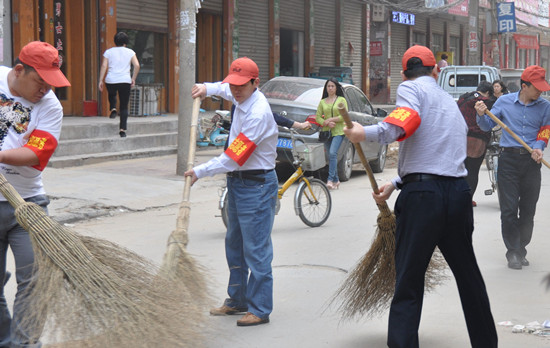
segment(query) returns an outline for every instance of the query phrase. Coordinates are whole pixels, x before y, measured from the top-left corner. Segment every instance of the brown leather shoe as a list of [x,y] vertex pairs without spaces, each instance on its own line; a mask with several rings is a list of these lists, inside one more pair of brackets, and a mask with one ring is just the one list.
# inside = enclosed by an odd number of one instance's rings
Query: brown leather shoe
[[237,320],[237,326],[253,326],[262,324],[269,323],[269,317],[262,319],[253,314],[249,312],[247,312],[241,319]]
[[235,314],[242,313],[247,311],[247,308],[238,308],[230,307],[226,305],[222,305],[221,307],[217,308],[212,308],[210,311],[210,315],[217,316],[233,315]]

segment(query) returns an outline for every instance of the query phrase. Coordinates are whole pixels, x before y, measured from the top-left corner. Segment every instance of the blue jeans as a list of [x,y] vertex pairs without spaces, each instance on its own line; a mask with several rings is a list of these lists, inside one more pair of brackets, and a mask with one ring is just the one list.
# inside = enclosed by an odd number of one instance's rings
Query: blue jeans
[[[21,317],[26,315],[25,311],[27,291],[33,275],[34,254],[29,234],[17,222],[14,213],[14,209],[8,202],[2,201],[0,204],[0,279],[4,279],[6,268],[6,260],[8,245],[11,249],[15,260],[17,287],[17,292],[15,297],[13,318],[10,314],[4,294],[3,285],[0,295],[0,347],[25,348],[37,348],[41,347],[41,343],[32,339],[31,336],[40,336],[43,327],[36,328],[24,327],[18,324]],[[24,200],[35,203],[42,207],[46,213],[49,200],[46,195],[38,195]]]
[[262,319],[268,318],[273,309],[273,280],[271,263],[273,258],[273,249],[271,237],[271,233],[274,220],[278,186],[278,180],[274,170],[256,177],[266,179],[263,183],[252,180],[232,177],[227,177],[228,199],[228,227],[225,240],[226,256],[230,274],[228,288],[229,299],[224,304],[233,307],[248,308],[248,311]]
[[499,201],[501,212],[501,227],[504,243],[507,249],[506,258],[510,259],[511,255],[516,254],[519,258],[523,258],[527,255],[526,246],[530,243],[533,231],[536,205],[539,198],[541,183],[541,165],[533,161],[530,154],[518,154],[506,152],[502,152],[499,157],[498,168],[498,179]]
[[325,142],[325,148],[329,155],[329,168],[328,181],[339,182],[337,167],[337,159],[338,151],[341,145],[345,135],[339,135],[330,138],[329,141]]

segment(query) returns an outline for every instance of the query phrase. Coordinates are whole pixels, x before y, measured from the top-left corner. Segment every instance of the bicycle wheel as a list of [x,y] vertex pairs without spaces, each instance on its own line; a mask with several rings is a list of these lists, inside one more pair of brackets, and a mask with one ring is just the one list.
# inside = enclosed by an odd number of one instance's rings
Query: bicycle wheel
[[[316,227],[320,226],[326,222],[331,212],[331,195],[325,183],[320,180],[313,178],[303,178],[297,190],[295,200],[295,208],[301,220],[307,225],[311,227]],[[307,182],[309,181],[310,186],[308,187]]]

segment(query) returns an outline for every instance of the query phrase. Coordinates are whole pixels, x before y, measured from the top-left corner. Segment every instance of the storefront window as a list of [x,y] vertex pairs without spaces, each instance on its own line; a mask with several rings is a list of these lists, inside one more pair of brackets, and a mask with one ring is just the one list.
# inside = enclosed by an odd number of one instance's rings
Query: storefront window
[[128,34],[129,38],[129,43],[127,47],[135,51],[137,57],[140,64],[140,70],[135,84],[143,84],[164,83],[166,80],[166,68],[167,64],[166,59],[166,34],[148,31],[129,29],[120,29]]

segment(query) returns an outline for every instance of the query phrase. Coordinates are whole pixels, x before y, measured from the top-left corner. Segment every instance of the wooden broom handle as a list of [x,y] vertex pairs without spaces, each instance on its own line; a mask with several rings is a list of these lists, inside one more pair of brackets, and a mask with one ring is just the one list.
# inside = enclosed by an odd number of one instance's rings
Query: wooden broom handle
[[[369,163],[367,160],[365,155],[361,147],[360,143],[355,143],[354,146],[366,171],[373,190],[376,194],[380,194],[379,189],[373,173]],[[345,107],[344,103],[340,102],[337,106],[339,110],[340,114],[343,118],[348,129],[354,127],[350,118],[347,110]]]
[[[196,147],[196,142],[198,122],[201,100],[200,96],[194,99],[192,110],[190,130],[189,143],[188,155],[187,170],[191,170],[194,166],[195,155]],[[185,185],[183,193],[183,201],[189,201],[191,185],[192,180],[192,176],[187,176],[185,179]]]
[[[491,111],[487,110],[485,111],[488,116],[505,130],[517,141],[527,150],[531,153],[533,152],[532,148],[527,144],[517,135],[504,123],[498,118],[497,118]],[[541,161],[546,167],[550,168],[550,164],[548,162],[543,159],[541,159]]]

